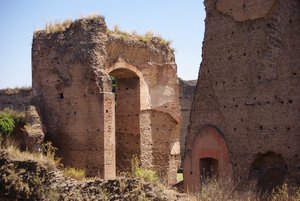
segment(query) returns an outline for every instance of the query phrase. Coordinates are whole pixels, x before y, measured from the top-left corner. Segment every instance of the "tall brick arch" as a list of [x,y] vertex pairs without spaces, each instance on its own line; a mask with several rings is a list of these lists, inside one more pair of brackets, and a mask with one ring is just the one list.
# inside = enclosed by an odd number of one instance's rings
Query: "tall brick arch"
[[192,145],[192,149],[187,151],[185,155],[184,164],[184,186],[186,192],[196,192],[200,190],[201,186],[205,179],[203,173],[205,165],[213,166],[215,167],[209,167],[215,170],[208,170],[210,171],[214,171],[214,178],[219,179],[230,179],[232,176],[232,166],[230,161],[228,147],[226,142],[221,132],[218,128],[214,126],[208,125],[201,129],[194,139]]
[[[130,165],[129,161],[133,155],[139,155],[144,168],[153,168],[164,173],[169,184],[176,182],[176,172],[179,161],[179,135],[181,120],[179,101],[177,70],[174,53],[171,48],[163,44],[158,38],[154,37],[146,43],[140,41],[134,36],[130,36],[125,40],[117,33],[108,30],[104,19],[100,16],[75,20],[66,30],[53,33],[49,33],[45,30],[38,31],[34,34],[32,50],[33,99],[34,103],[41,112],[43,123],[47,129],[46,137],[50,139],[58,149],[64,165],[71,166],[86,170],[87,176],[99,176],[104,179],[114,179],[116,175],[116,165],[119,170],[128,170]],[[112,91],[112,82],[109,75],[117,78],[120,90],[116,95],[121,101],[115,105],[115,97]],[[161,155],[169,158],[161,163],[157,160]],[[153,160],[147,156],[153,156]],[[143,139],[151,139],[147,141]]]

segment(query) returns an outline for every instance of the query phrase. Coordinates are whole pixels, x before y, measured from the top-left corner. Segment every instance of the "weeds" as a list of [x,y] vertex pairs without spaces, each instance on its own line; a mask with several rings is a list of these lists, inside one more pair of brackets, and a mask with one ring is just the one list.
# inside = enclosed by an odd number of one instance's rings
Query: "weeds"
[[131,160],[132,176],[148,182],[154,183],[159,181],[159,180],[155,172],[155,171],[148,169],[142,168],[140,164],[140,162],[137,156],[133,156],[133,158]]
[[112,35],[125,41],[132,40],[136,40],[138,41],[146,44],[151,43],[151,41],[155,39],[161,43],[162,44],[170,48],[170,49],[173,53],[175,51],[174,49],[170,47],[171,43],[171,41],[163,39],[160,35],[157,35],[150,31],[149,31],[144,34],[139,34],[135,31],[131,32],[131,33],[123,31],[121,31],[118,25],[114,25],[113,30],[111,30],[107,29],[107,34]]
[[[299,187],[296,189],[289,189],[287,184],[285,184],[280,187],[274,189],[272,195],[272,201],[299,201],[300,199],[300,187]],[[290,192],[291,191],[293,192]]]
[[14,111],[8,108],[5,108],[4,110],[0,112],[0,134],[2,138],[2,139],[10,136],[11,134],[17,126],[23,126],[25,123],[25,114],[24,112],[20,112]]
[[231,180],[223,181],[218,181],[213,179],[202,185],[201,189],[199,193],[195,195],[189,195],[189,200],[194,201],[198,200],[205,201],[300,201],[300,188],[292,189],[294,188],[289,188],[287,184],[285,184],[273,190],[273,193],[270,195],[259,196],[254,192],[249,191],[243,192],[236,190],[236,185]]
[[62,22],[51,23],[47,23],[45,27],[45,30],[47,34],[50,33],[62,32],[68,29],[71,25],[73,21],[69,19],[67,19]]
[[42,144],[42,151],[44,155],[49,161],[53,161],[56,165],[57,164],[60,162],[61,158],[56,157],[56,153],[57,149],[58,148],[54,147],[50,141],[47,142]]
[[71,167],[66,167],[66,169],[65,167],[63,171],[64,175],[65,175],[74,179],[79,180],[84,180],[86,176],[86,174],[84,170],[78,169]]

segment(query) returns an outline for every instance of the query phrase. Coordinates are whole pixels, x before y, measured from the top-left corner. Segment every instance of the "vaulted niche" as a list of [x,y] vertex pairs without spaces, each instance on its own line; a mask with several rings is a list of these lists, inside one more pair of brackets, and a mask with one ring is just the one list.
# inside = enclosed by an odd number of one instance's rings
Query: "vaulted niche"
[[113,91],[115,94],[115,104],[116,108],[115,112],[116,142],[116,161],[117,173],[118,173],[130,170],[131,164],[130,162],[133,156],[140,157],[140,90],[140,80],[138,76],[133,72],[127,69],[119,68],[109,73],[113,78]]

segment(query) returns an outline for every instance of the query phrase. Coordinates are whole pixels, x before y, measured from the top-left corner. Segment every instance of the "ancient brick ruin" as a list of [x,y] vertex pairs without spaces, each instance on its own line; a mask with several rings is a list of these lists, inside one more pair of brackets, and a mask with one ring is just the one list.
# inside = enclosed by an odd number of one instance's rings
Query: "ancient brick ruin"
[[1,89],[0,92],[0,110],[2,110],[6,108],[9,108],[18,111],[23,111],[31,104],[32,94],[31,88],[25,88],[21,89]]
[[299,184],[300,178],[300,130],[299,126],[300,118],[299,110],[300,102],[299,78],[300,62],[300,1],[296,0],[285,1],[281,0],[246,1],[242,0],[205,0],[206,9],[205,32],[203,51],[203,57],[191,112],[189,131],[185,145],[184,176],[185,190],[191,192],[197,192],[205,180],[212,177],[223,178],[232,178],[238,183],[239,187],[254,186],[258,190],[267,191],[275,186],[286,182]]
[[108,30],[103,17],[93,17],[76,20],[64,31],[59,31],[52,33],[45,31],[38,31],[34,35],[32,51],[33,102],[39,108],[43,122],[47,129],[46,137],[54,143],[58,150],[64,164],[87,170],[88,176],[99,176],[105,179],[114,178],[117,172],[125,171],[130,169],[130,160],[135,155],[140,159],[142,167],[154,169],[171,184],[176,182],[176,174],[179,163],[179,135],[181,120],[179,102],[179,91],[176,65],[173,51],[157,37],[147,38],[147,41],[138,40],[133,36]]
[[179,79],[179,99],[180,103],[182,120],[182,124],[180,134],[180,149],[181,159],[185,158],[184,157],[185,146],[185,141],[187,134],[188,130],[189,120],[191,109],[191,107],[194,95],[194,91],[197,83],[197,80],[185,80]]

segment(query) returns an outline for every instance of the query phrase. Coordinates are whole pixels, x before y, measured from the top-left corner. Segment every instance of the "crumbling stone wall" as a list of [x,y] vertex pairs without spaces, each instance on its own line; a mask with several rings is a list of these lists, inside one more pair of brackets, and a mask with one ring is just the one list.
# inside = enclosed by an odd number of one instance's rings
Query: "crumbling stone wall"
[[32,96],[31,88],[26,88],[22,89],[1,89],[0,92],[0,110],[2,110],[6,108],[9,108],[18,111],[25,111],[25,109],[29,106],[31,102]]
[[[192,109],[188,135],[186,139],[186,156],[191,152],[191,157],[185,157],[186,162],[196,163],[203,158],[209,157],[217,160],[213,153],[219,151],[219,146],[212,146],[208,153],[202,156],[195,156],[193,150],[197,139],[208,139],[202,129],[210,126],[218,131],[228,146],[229,156],[229,162],[228,167],[232,166],[233,177],[242,187],[251,183],[261,190],[266,190],[261,184],[265,186],[278,181],[296,183],[300,181],[300,131],[299,126],[300,116],[299,112],[300,100],[299,86],[300,46],[300,2],[296,0],[284,1],[267,0],[263,1],[221,0],[205,0],[206,9],[205,32],[203,51],[203,60],[201,66]],[[199,173],[191,169],[194,165],[189,165],[185,172],[185,178],[189,178],[188,174],[192,174],[198,180],[185,179],[185,184],[192,189],[197,190],[201,180]],[[205,147],[199,146],[200,152],[204,152]],[[213,136],[208,142],[213,143]],[[276,161],[281,161],[278,166]]]
[[180,148],[181,158],[183,161],[184,155],[185,146],[185,141],[187,133],[187,129],[188,129],[191,107],[194,95],[194,91],[197,83],[197,80],[185,80],[179,79],[179,95],[181,111],[182,120],[182,124],[180,132]]
[[[130,159],[135,155],[140,159],[142,167],[151,168],[163,172],[170,184],[176,182],[176,172],[179,161],[179,133],[181,121],[179,106],[179,92],[174,52],[157,37],[147,38],[147,41],[139,40],[133,36],[107,30],[106,24],[102,17],[94,17],[76,20],[64,31],[59,31],[52,33],[45,31],[36,32],[33,39],[32,58],[33,88],[34,102],[39,106],[47,131],[46,135],[58,148],[64,164],[86,169],[88,176],[99,175],[103,178],[114,178],[116,169],[121,172],[130,169]],[[112,76],[117,85],[112,89]],[[165,160],[157,160],[158,155],[163,155]]]

